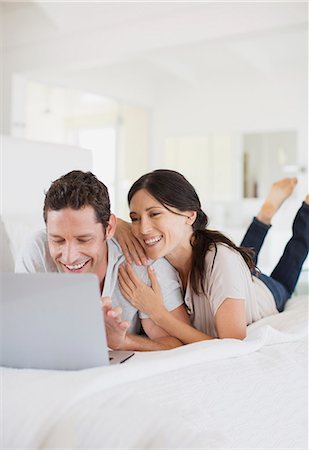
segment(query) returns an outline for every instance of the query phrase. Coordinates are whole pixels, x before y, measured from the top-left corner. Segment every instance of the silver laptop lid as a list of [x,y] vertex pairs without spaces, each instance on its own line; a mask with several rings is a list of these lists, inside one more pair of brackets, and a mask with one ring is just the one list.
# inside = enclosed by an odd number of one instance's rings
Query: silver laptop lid
[[0,278],[0,315],[1,319],[0,342],[0,365],[8,367],[65,370],[75,370],[101,366],[109,364],[108,350],[106,340],[103,315],[101,309],[99,282],[95,274],[65,274],[47,273],[25,274],[1,273]]

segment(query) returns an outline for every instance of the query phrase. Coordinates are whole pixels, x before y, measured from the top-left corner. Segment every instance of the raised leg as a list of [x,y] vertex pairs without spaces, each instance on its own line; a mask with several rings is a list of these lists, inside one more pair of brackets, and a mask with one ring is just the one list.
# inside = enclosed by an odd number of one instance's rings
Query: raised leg
[[251,223],[242,241],[241,246],[253,248],[255,252],[255,263],[257,263],[257,258],[267,233],[271,226],[271,221],[274,215],[283,203],[292,193],[297,183],[297,178],[285,178],[278,181],[273,184],[260,210]]
[[256,265],[259,253],[264,241],[269,229],[271,228],[271,224],[267,225],[261,222],[255,217],[254,217],[250,225],[247,230],[245,235],[240,245],[243,247],[254,248],[254,253],[255,263]]
[[297,213],[292,226],[293,233],[291,239],[289,240],[279,261],[275,268],[271,274],[271,277],[282,284],[286,288],[290,295],[293,293],[300,274],[301,272],[302,266],[308,254],[309,244],[309,194]]

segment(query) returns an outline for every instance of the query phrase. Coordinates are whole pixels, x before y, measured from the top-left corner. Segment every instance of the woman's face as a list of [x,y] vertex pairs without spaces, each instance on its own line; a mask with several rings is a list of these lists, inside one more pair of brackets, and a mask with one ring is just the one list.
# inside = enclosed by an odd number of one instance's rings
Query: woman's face
[[181,247],[190,245],[190,238],[192,234],[192,224],[195,218],[195,213],[191,211],[183,212],[173,207],[169,207],[170,211],[166,208],[152,196],[144,188],[135,193],[130,202],[130,215],[132,222],[132,231],[135,237],[138,239],[145,250],[147,257],[154,260],[162,257],[171,256],[176,253]]

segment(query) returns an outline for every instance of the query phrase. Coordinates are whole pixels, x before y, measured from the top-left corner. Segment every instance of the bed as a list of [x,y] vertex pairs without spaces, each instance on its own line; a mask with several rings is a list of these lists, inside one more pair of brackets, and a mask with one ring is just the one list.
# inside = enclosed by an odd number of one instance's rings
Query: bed
[[307,449],[307,339],[308,297],[299,295],[289,300],[284,312],[264,319],[250,326],[246,340],[242,342],[230,339],[201,342],[168,351],[139,353],[122,365],[71,372],[28,370],[1,369],[2,448],[7,449],[144,449],[266,449]]

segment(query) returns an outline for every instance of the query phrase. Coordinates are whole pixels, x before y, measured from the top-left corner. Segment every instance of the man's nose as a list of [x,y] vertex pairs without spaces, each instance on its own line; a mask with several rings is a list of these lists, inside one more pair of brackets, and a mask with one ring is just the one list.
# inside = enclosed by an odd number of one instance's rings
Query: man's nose
[[66,264],[73,264],[78,258],[78,252],[76,246],[73,244],[67,243],[64,248],[62,253],[62,257],[63,259]]

